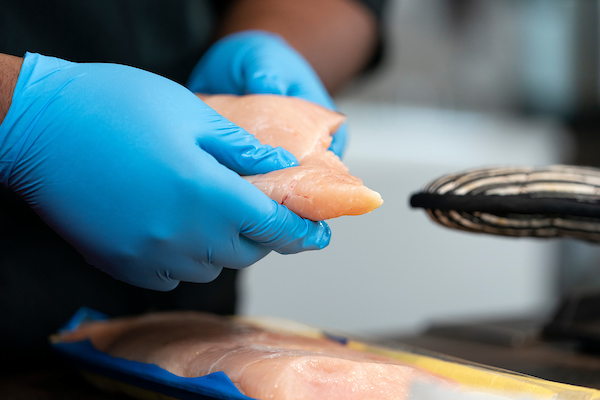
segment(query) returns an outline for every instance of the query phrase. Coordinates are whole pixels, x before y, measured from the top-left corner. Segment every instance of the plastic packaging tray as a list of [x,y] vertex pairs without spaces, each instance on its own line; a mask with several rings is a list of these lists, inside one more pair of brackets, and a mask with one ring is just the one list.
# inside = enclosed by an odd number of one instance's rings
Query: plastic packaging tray
[[[155,365],[132,361],[111,356],[94,348],[90,341],[66,343],[59,341],[57,336],[52,336],[51,341],[54,349],[63,356],[72,361],[88,380],[103,389],[121,392],[146,400],[183,399],[253,400],[240,392],[224,372],[218,372],[195,378],[186,378],[175,375]],[[327,334],[315,328],[305,326],[291,321],[283,323],[271,320],[254,320],[254,322],[269,329],[279,329],[305,336],[321,336],[343,343],[354,349],[381,354],[397,359],[407,364],[414,365],[454,380],[460,383],[460,392],[482,393],[512,399],[600,400],[600,391],[592,389],[548,381],[533,377],[478,365],[447,357],[409,350],[392,349],[336,335]],[[91,320],[105,320],[106,316],[94,310],[82,308],[71,319],[62,330],[74,330],[81,324]]]

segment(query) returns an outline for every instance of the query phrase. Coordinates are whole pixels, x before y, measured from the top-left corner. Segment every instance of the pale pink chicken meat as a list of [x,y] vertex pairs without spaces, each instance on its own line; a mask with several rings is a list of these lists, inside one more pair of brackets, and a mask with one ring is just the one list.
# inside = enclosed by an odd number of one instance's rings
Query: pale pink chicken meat
[[223,95],[198,95],[206,104],[228,119],[252,134],[263,144],[284,148],[295,155],[301,165],[264,174],[244,177],[271,198],[284,205],[302,217],[314,220],[322,220],[347,215],[359,215],[372,211],[383,203],[380,194],[366,187],[360,179],[349,174],[348,169],[334,153],[328,150],[334,133],[344,121],[345,117],[339,113],[298,98],[273,95],[247,95],[243,96]]
[[285,400],[332,399],[358,400],[369,399],[406,399],[410,385],[417,380],[438,384],[454,386],[451,382],[418,368],[402,364],[391,358],[350,349],[339,343],[325,339],[304,337],[299,335],[274,332],[238,321],[199,312],[186,311],[149,314],[142,316],[83,324],[78,330],[60,335],[60,341],[69,342],[90,339],[94,347],[113,356],[156,365],[176,375],[184,377],[197,377],[220,371],[224,372],[244,395],[257,399]]

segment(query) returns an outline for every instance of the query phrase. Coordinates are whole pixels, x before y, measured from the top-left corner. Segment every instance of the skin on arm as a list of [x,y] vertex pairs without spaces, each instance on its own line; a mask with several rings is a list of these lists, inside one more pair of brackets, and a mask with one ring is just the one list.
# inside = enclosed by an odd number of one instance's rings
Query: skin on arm
[[244,30],[259,29],[279,34],[293,47],[305,57],[315,70],[330,93],[334,93],[365,67],[373,55],[377,41],[377,23],[374,15],[364,6],[355,0],[238,0],[230,9],[222,26],[221,36]]
[[23,60],[22,58],[4,54],[0,54],[0,123],[2,123],[11,104],[14,91],[18,78]]

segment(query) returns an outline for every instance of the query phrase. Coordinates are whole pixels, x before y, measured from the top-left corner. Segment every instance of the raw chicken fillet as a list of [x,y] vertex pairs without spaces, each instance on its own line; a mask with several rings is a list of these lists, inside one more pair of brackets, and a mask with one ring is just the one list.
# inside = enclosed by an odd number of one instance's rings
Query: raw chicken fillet
[[360,179],[349,174],[348,169],[334,153],[328,150],[332,140],[332,135],[344,121],[345,117],[341,114],[301,99],[274,95],[247,95],[243,96],[223,95],[198,95],[205,103],[226,118],[251,133],[263,144],[284,148],[295,155],[301,165],[264,174],[244,177],[271,198],[284,205],[302,217],[314,220],[322,220],[347,215],[358,215],[370,212],[381,205],[383,201],[378,193],[366,187]]
[[113,356],[156,365],[176,375],[184,377],[197,377],[220,371],[224,372],[242,393],[253,398],[263,400],[316,400],[339,399],[351,400],[366,399],[407,399],[410,386],[416,379],[438,384],[451,385],[447,381],[417,368],[405,365],[391,358],[351,349],[334,341],[263,329],[251,324],[223,317],[192,311],[157,313],[84,324],[74,331],[61,334],[59,341],[70,342],[90,339],[94,347]]

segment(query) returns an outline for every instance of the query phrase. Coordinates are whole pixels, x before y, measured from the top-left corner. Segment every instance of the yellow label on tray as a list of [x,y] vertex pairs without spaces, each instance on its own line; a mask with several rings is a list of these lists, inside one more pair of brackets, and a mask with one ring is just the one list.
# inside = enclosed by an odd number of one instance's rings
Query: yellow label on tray
[[435,358],[408,352],[394,350],[353,341],[349,341],[347,345],[351,348],[385,355],[415,365],[432,372],[459,382],[462,388],[468,390],[475,390],[483,392],[509,396],[524,396],[530,398],[534,398],[574,400],[589,400],[600,399],[600,390],[559,383],[483,366],[472,365],[442,360]]

